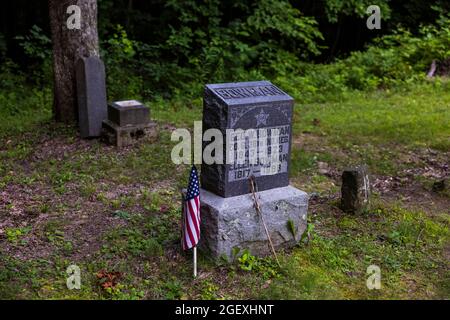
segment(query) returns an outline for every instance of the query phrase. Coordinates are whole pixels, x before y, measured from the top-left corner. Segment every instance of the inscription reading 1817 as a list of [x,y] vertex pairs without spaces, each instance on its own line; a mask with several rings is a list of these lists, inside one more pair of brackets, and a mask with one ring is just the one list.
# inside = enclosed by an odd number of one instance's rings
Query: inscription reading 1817
[[[270,175],[288,172],[289,151],[290,125],[269,127],[257,130],[257,134],[250,136],[245,135],[237,136],[229,146],[232,150],[234,155],[233,164],[230,165],[228,173],[228,182],[243,180],[247,179],[252,175],[259,177],[265,175]],[[277,132],[277,141],[272,140],[272,133]],[[243,163],[239,163],[238,158],[244,159]],[[262,153],[263,146],[267,147]],[[272,148],[278,148],[278,152]]]

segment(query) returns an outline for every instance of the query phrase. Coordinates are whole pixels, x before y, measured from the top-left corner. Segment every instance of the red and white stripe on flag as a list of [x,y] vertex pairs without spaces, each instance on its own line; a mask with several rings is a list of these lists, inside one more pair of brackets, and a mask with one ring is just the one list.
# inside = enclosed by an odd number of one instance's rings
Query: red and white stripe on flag
[[196,246],[200,238],[200,205],[199,196],[197,196],[192,199],[184,201],[183,212],[183,234],[182,238],[183,250],[191,249]]
[[200,238],[200,192],[198,176],[195,166],[193,165],[190,173],[189,182],[186,194],[184,198],[183,204],[182,223],[183,221],[182,230],[182,245],[184,250],[190,249],[196,246]]

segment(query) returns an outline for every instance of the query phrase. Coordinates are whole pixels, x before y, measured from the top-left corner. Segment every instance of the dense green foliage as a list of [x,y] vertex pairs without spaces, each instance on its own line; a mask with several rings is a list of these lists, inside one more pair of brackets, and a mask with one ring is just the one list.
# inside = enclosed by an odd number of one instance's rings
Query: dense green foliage
[[[353,19],[354,29],[368,33],[365,23],[369,1],[322,0],[315,4],[308,2],[268,0],[224,1],[215,0],[203,1],[153,1],[140,6],[127,1],[110,1],[99,1],[99,29],[103,59],[107,66],[109,97],[114,98],[139,97],[153,99],[159,96],[168,98],[181,93],[191,96],[199,96],[203,83],[269,78],[300,93],[296,95],[307,100],[324,88],[333,94],[355,89],[373,89],[399,82],[419,78],[423,75],[433,59],[444,60],[449,57],[449,20],[445,16],[449,6],[445,1],[432,1],[426,10],[418,1],[413,1],[408,5],[387,1],[379,2],[382,12],[383,26],[381,32],[373,32],[364,38],[367,48],[354,52],[349,52],[334,63],[325,65],[313,63],[336,44],[328,40],[334,33],[330,31],[330,26],[339,29],[346,19]],[[32,26],[28,33],[8,38],[0,32],[0,54],[3,92],[12,86],[21,86],[24,80],[37,84],[39,88],[50,87],[51,79],[51,49],[47,26]],[[19,48],[19,61],[8,54],[15,46]],[[405,12],[419,19],[413,23],[400,16]],[[336,42],[340,37],[351,38],[356,35],[349,32],[343,36],[337,35]],[[428,22],[430,16],[441,17],[439,20]],[[417,8],[422,8],[423,14],[418,17]],[[371,40],[376,34],[384,36]],[[26,76],[19,79],[18,74]],[[420,27],[421,19],[425,24]]]
[[[155,1],[140,8],[123,7],[127,2],[99,1],[99,29],[101,44],[101,54],[107,69],[108,95],[110,99],[136,98],[156,101],[160,99],[200,99],[204,83],[266,79],[271,80],[293,95],[302,103],[331,100],[341,100],[356,90],[372,90],[397,86],[414,81],[423,81],[432,61],[448,61],[450,54],[450,20],[446,14],[447,2],[435,1],[420,17],[413,7],[385,1],[379,3],[382,10],[383,26],[381,35],[374,39],[367,38],[365,47],[334,58],[331,63],[320,62],[333,44],[327,40],[330,36],[327,26],[339,26],[348,18],[356,19],[355,28],[367,31],[365,25],[367,1],[323,0],[320,5],[275,0],[227,2],[217,0],[203,1],[170,1],[164,2]],[[50,113],[51,91],[51,47],[48,32],[35,25],[26,33],[13,37],[24,59],[18,59],[8,54],[6,37],[0,34],[1,114],[14,120],[14,116],[19,113],[32,117],[33,109],[40,108]],[[403,11],[422,19],[425,23],[418,27],[398,17]],[[432,13],[439,18],[431,22],[427,20]],[[398,24],[393,28],[391,21]]]
[[[266,0],[255,2],[244,2],[231,6],[220,1],[199,2],[195,1],[170,1],[167,5],[169,14],[173,15],[160,43],[154,45],[131,39],[123,27],[117,24],[112,30],[112,39],[104,41],[104,55],[110,72],[108,82],[112,97],[123,97],[125,92],[151,99],[159,95],[166,97],[181,94],[198,98],[205,83],[265,79],[272,79],[305,101],[329,98],[316,94],[323,89],[334,96],[352,90],[374,89],[416,79],[423,78],[433,59],[445,61],[449,56],[448,45],[450,37],[448,25],[449,19],[443,16],[434,24],[421,26],[415,33],[400,26],[387,35],[373,40],[363,50],[350,53],[348,57],[339,58],[330,64],[310,63],[327,47],[323,45],[323,35],[314,17],[307,17],[287,1]],[[366,4],[359,2],[350,7],[350,2],[326,1],[325,11],[329,21],[334,21],[341,15],[356,16],[364,22]],[[382,3],[383,19],[390,19],[390,10],[386,3]],[[115,68],[121,68],[118,74]],[[129,70],[124,71],[125,64]]]
[[346,59],[339,59],[333,64],[316,64],[304,63],[292,58],[292,63],[288,64],[272,61],[271,68],[276,71],[275,76],[276,82],[291,92],[297,92],[297,96],[304,102],[332,100],[338,98],[353,90],[371,90],[398,86],[415,81],[424,81],[428,70],[433,60],[444,61],[450,58],[450,30],[449,26],[450,20],[442,18],[437,26],[425,26],[421,28],[417,36],[412,35],[409,31],[402,29],[395,33],[377,39],[364,51],[353,52]]
[[[122,75],[115,74],[114,66],[119,66],[123,70],[124,62],[129,68],[129,73],[141,78],[150,89],[138,91],[149,96],[156,91],[163,94],[180,91],[191,91],[193,85],[198,85],[213,81],[239,80],[251,77],[252,72],[266,62],[275,59],[279,56],[291,54],[303,59],[319,54],[319,47],[317,42],[322,36],[313,18],[303,16],[300,11],[292,7],[288,2],[282,1],[267,0],[250,3],[240,3],[231,7],[233,15],[229,17],[224,16],[225,6],[222,1],[217,0],[205,2],[193,1],[168,1],[167,7],[173,16],[166,28],[167,36],[161,43],[153,45],[130,39],[123,27],[118,25],[113,28],[112,39],[104,40],[105,58],[109,67],[113,69],[114,75],[109,76],[110,84],[115,87],[123,88],[123,84],[114,83],[114,79],[119,82]],[[132,93],[136,82],[130,84]]]

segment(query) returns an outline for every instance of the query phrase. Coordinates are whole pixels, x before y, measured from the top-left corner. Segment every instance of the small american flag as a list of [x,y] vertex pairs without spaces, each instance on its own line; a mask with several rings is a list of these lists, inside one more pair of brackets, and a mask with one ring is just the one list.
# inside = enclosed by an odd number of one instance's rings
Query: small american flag
[[193,165],[190,174],[189,183],[186,195],[183,206],[182,229],[182,244],[183,250],[191,249],[196,246],[200,238],[200,197],[198,176],[196,167]]

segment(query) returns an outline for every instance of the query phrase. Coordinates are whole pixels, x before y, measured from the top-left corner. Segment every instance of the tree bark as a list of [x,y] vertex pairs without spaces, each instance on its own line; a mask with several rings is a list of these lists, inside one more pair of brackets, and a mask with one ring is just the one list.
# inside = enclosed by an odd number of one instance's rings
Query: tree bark
[[[49,6],[50,24],[52,36],[53,56],[54,99],[53,104],[54,117],[56,121],[67,122],[73,122],[78,119],[77,98],[76,89],[75,66],[76,61],[81,57],[86,56],[99,56],[99,50],[97,26],[97,0],[49,0]],[[66,11],[70,5],[76,5],[81,9],[80,29],[69,29],[67,26],[67,19],[72,15]]]

